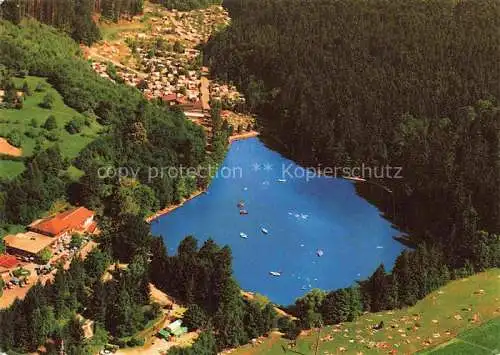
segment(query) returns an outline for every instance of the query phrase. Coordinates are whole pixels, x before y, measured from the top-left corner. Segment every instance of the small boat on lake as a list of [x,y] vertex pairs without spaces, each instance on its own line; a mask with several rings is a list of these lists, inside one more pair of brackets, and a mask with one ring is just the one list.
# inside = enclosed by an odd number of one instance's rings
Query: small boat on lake
[[320,249],[319,248],[316,252],[316,254],[318,257],[322,257],[324,255],[324,251]]
[[242,232],[240,232],[240,237],[244,239],[248,239],[248,238],[247,234],[246,234]]
[[366,179],[360,177],[354,176],[343,176],[344,179],[353,181],[358,182],[366,182]]
[[237,207],[241,209],[245,207],[244,201],[239,201],[237,205]]
[[283,183],[287,182],[287,180],[285,179],[277,179],[278,182]]
[[242,209],[239,211],[240,215],[248,215],[248,211],[244,209]]
[[266,228],[262,227],[261,226],[261,230],[263,234],[268,234],[269,232]]
[[281,272],[274,271],[270,271],[269,274],[272,276],[278,277],[281,276]]

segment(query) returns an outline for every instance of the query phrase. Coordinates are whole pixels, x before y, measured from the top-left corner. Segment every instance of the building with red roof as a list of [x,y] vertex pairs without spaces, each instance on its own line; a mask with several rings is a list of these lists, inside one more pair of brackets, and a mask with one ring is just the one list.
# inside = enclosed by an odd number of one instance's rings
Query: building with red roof
[[1,255],[0,256],[0,273],[6,272],[7,271],[15,267],[20,263],[15,256],[7,254],[3,254]]
[[164,102],[173,103],[177,100],[177,94],[175,93],[170,93],[172,94],[164,95],[162,98],[162,99]]
[[87,232],[94,220],[94,212],[84,207],[77,207],[77,208],[69,210],[48,218],[38,220],[29,225],[29,230],[45,235],[53,237],[60,237],[71,234],[75,232]]

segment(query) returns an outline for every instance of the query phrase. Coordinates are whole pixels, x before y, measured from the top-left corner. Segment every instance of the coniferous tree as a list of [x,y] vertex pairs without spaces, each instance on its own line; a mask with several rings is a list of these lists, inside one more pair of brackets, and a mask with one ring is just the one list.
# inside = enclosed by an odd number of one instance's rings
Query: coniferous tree
[[25,95],[27,96],[31,96],[32,94],[31,90],[27,82],[25,81],[24,80],[22,90]]
[[366,282],[367,288],[370,295],[370,299],[369,308],[371,312],[376,312],[387,309],[391,309],[391,293],[390,284],[383,264],[381,264],[375,271],[372,275]]
[[209,325],[209,320],[207,315],[205,311],[198,304],[192,304],[187,307],[188,308],[183,317],[183,322],[191,331],[200,329],[203,330]]

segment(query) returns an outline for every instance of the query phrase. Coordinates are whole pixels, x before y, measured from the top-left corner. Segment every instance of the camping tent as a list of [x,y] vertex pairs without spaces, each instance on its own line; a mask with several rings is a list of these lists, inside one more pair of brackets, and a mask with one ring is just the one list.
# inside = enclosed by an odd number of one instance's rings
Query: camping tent
[[158,333],[158,337],[162,338],[166,340],[168,340],[170,336],[170,335],[169,331],[165,329],[161,329]]

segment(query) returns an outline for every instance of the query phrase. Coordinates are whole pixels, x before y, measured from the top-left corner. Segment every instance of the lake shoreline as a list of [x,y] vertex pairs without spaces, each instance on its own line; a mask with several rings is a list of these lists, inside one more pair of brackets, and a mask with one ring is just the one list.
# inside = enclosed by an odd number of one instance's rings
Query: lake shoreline
[[233,135],[228,138],[228,140],[229,144],[230,144],[236,141],[243,140],[251,138],[257,137],[261,134],[257,131],[249,131],[249,132]]
[[158,211],[154,214],[152,216],[146,217],[145,222],[150,223],[159,218],[181,207],[186,203],[205,193],[206,192],[205,188],[204,190],[197,190],[194,192],[188,197],[184,199],[180,202],[175,204],[172,204],[165,208]]
[[[145,218],[146,223],[150,223],[167,214],[170,213],[178,208],[182,207],[186,203],[207,192],[208,186],[206,188],[201,190],[197,190],[193,192],[190,196],[186,198],[182,201],[178,203],[169,205],[163,209],[159,210],[152,215]],[[244,133],[233,135],[228,138],[228,144],[230,145],[234,142],[247,139],[257,137],[261,134],[256,131],[252,131]]]

